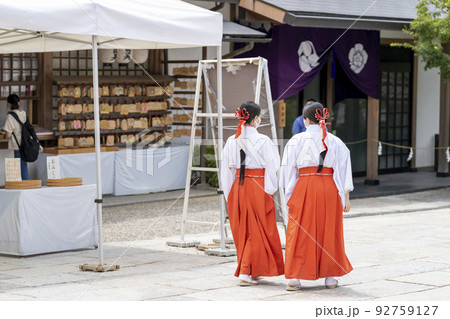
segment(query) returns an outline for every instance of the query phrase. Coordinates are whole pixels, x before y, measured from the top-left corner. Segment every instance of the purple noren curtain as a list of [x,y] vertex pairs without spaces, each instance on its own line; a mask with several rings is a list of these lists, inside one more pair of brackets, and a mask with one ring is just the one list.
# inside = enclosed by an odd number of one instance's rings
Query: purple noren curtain
[[379,82],[380,44],[378,31],[352,30],[317,28],[294,27],[287,25],[281,25],[272,27],[269,35],[273,40],[267,44],[256,44],[253,50],[247,53],[241,57],[262,56],[268,60],[273,100],[288,98],[304,89],[318,74],[334,50],[334,52],[342,70],[355,87],[364,94],[379,99]]

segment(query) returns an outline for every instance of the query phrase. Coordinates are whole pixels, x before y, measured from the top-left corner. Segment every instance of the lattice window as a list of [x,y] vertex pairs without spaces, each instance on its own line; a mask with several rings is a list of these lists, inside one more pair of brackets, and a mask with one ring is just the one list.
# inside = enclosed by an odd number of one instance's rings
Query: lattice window
[[0,82],[1,92],[0,99],[5,100],[9,94],[17,94],[22,99],[33,99],[37,98],[38,74],[38,70],[39,66],[38,61],[38,57],[36,53],[17,53],[13,54],[6,54],[0,55]]

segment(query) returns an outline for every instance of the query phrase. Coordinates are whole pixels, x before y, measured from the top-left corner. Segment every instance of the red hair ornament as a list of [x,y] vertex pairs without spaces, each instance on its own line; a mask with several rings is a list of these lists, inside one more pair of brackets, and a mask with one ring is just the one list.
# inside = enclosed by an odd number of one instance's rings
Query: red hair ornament
[[235,137],[236,138],[237,138],[241,135],[242,131],[242,128],[247,120],[248,120],[250,115],[246,109],[244,107],[242,110],[239,108],[236,109],[235,115],[236,119],[240,120],[240,121],[237,127],[237,131]]
[[329,118],[330,118],[330,115],[326,107],[321,111],[320,109],[316,109],[315,117],[319,122],[320,126],[322,130],[323,135],[322,142],[327,152],[328,150],[328,148],[324,141],[326,137],[327,133],[325,125],[330,125],[331,123],[324,122]]

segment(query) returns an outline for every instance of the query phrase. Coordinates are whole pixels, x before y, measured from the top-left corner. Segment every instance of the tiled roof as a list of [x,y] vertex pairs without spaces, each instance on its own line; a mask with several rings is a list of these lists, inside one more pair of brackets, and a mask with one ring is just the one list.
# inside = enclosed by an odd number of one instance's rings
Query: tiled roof
[[335,16],[358,17],[364,13],[364,17],[368,17],[390,19],[413,20],[416,16],[416,7],[418,0],[351,0],[265,0],[260,1],[271,5],[294,14],[299,14]]

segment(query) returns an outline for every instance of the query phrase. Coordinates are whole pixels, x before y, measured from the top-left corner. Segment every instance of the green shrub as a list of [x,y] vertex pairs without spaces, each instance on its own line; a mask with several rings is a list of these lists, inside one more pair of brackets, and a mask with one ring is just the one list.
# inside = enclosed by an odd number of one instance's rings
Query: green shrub
[[[206,166],[209,167],[217,167],[215,157],[214,146],[207,146],[206,149],[206,155],[205,153],[206,161]],[[218,188],[219,186],[218,177],[218,173],[214,172],[206,172],[206,179],[207,183],[214,187]]]

